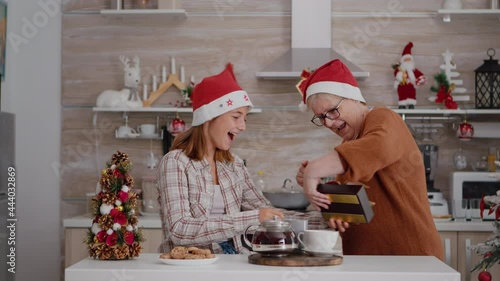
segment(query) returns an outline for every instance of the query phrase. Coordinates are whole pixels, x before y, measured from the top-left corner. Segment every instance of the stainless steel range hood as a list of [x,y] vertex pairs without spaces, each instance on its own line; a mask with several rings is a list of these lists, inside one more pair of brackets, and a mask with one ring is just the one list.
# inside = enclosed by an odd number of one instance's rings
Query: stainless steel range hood
[[331,60],[336,59],[342,60],[351,71],[355,77],[359,79],[369,77],[369,72],[364,71],[341,55],[332,49],[331,10],[331,0],[292,0],[292,47],[287,52],[260,71],[255,73],[256,77],[267,79],[299,79],[303,69],[308,68],[312,70]]

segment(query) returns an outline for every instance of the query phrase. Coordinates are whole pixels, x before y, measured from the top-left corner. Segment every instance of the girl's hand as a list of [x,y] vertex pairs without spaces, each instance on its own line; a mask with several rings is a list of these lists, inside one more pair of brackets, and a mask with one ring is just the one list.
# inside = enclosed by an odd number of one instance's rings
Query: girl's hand
[[276,217],[282,219],[284,219],[284,215],[282,211],[272,208],[263,208],[259,210],[259,222],[264,222],[262,221],[270,220]]

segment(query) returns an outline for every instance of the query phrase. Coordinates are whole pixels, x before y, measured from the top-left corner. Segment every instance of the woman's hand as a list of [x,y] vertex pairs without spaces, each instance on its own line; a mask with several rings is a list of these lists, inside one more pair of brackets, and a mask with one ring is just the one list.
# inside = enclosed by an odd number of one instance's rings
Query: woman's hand
[[301,165],[298,172],[297,171],[296,179],[297,183],[302,187],[304,187],[303,182],[304,184],[304,179],[303,179],[305,167],[307,166],[308,162],[308,160],[305,160],[301,162]]
[[330,218],[328,222],[328,225],[332,228],[340,232],[345,232],[346,229],[349,228],[349,223],[345,222],[341,220],[336,220],[332,218]]
[[304,193],[308,199],[310,203],[311,203],[315,206],[316,210],[321,211],[320,207],[326,209],[327,209],[330,204],[330,200],[328,196],[317,191],[317,186],[321,183],[321,179],[309,177],[306,172],[304,175]]
[[283,212],[277,209],[271,208],[263,208],[259,210],[259,222],[263,222],[264,221],[273,219],[275,217],[282,219],[284,219],[284,215]]

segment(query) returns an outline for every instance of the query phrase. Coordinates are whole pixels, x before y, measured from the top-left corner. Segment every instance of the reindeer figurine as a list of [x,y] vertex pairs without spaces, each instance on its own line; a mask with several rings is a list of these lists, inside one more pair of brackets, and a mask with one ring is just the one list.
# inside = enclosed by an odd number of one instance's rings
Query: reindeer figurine
[[140,82],[140,75],[141,71],[140,66],[140,61],[138,55],[134,56],[133,61],[133,66],[130,62],[130,58],[122,55],[120,59],[124,66],[124,74],[125,88],[120,91],[112,90],[106,90],[101,93],[98,97],[96,103],[97,107],[116,107],[135,108],[142,107],[143,104],[139,97],[138,90],[138,86]]

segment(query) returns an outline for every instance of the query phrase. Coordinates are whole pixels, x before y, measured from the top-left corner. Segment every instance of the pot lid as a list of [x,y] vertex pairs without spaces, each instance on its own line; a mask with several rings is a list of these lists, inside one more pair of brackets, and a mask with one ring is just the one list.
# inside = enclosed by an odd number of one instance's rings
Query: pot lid
[[267,231],[274,232],[280,232],[285,231],[290,229],[290,224],[289,222],[275,219],[271,220],[269,220],[262,222],[262,227],[264,227]]

